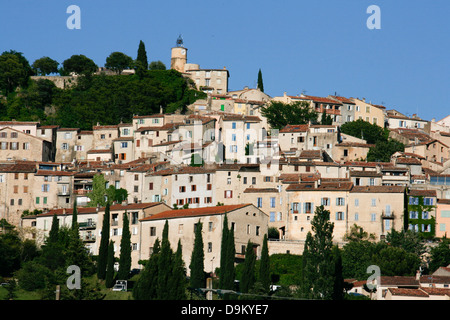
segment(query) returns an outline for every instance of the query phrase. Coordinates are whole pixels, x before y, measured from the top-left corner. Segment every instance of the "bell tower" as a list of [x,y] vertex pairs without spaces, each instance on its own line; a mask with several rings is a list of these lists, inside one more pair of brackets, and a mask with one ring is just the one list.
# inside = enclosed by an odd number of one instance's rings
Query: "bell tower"
[[187,49],[184,47],[183,42],[181,35],[177,39],[176,43],[176,47],[173,47],[171,51],[171,69],[174,69],[182,73],[186,72],[185,71],[185,66],[187,62]]

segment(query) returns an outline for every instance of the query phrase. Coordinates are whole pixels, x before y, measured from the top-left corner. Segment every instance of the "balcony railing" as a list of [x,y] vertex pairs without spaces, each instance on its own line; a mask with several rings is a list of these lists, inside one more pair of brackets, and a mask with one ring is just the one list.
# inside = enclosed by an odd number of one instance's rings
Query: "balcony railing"
[[78,222],[79,229],[95,229],[96,227],[96,223],[94,222],[80,222],[79,224]]
[[383,219],[393,219],[395,218],[394,213],[393,211],[385,212],[383,209],[381,217]]
[[82,241],[85,242],[95,242],[96,240],[96,236],[94,235],[84,235],[86,236],[82,236]]

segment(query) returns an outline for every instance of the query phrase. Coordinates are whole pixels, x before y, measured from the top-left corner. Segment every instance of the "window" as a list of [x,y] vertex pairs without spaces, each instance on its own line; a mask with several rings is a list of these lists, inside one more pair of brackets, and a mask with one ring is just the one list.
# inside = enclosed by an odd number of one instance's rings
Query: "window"
[[16,132],[11,132],[11,138],[17,138],[18,137],[18,133]]
[[209,222],[208,225],[208,230],[209,232],[213,231],[213,222]]
[[262,207],[262,197],[258,197],[257,200],[257,207],[260,208]]
[[252,184],[256,184],[256,177],[252,177]]
[[422,219],[429,219],[429,212],[424,211],[423,213],[422,211]]
[[1,149],[3,150],[7,150],[8,148],[8,142],[1,142]]
[[18,146],[19,145],[18,142],[11,142],[10,145],[10,150],[17,150],[19,149]]
[[299,213],[299,204],[298,202],[294,202],[293,204],[292,202],[292,209],[293,213]]
[[232,129],[236,129],[236,122],[232,122]]
[[325,206],[329,206],[330,204],[330,198],[322,198],[321,201],[321,205]]
[[230,185],[231,183],[231,178],[227,178],[227,184]]
[[369,184],[370,186],[374,186],[375,184],[375,179],[374,178],[370,178],[369,180]]
[[149,190],[153,190],[153,182],[150,182],[149,185]]
[[355,199],[355,207],[358,207],[359,205],[359,199]]
[[260,226],[256,226],[255,235],[258,236],[260,235]]
[[156,234],[156,227],[150,227],[150,236],[155,236]]
[[138,212],[132,212],[131,215],[131,224],[138,224]]
[[355,213],[354,216],[354,221],[358,221],[359,219],[359,213]]
[[344,212],[336,212],[336,220],[344,220]]
[[208,252],[212,252],[212,242],[208,242]]
[[409,218],[412,219],[417,219],[418,217],[418,212],[414,211],[410,211],[409,214]]
[[336,198],[336,205],[339,206],[344,206],[345,204],[345,199],[341,197],[337,197],[339,198]]
[[18,193],[18,187],[19,186],[15,185],[13,187],[13,193]]
[[178,229],[178,234],[182,234],[183,232],[184,225],[183,224],[179,224]]
[[313,203],[309,202],[305,202],[304,205],[304,213],[308,213],[306,214],[312,213]]
[[64,134],[64,138],[67,139],[71,139],[72,137],[72,133],[71,132],[67,132]]
[[371,213],[371,220],[372,222],[376,221],[376,213]]
[[274,222],[275,220],[275,212],[270,212],[269,216],[269,220],[270,222]]
[[185,186],[180,186],[179,188],[179,192],[182,193],[186,191],[186,190]]
[[122,142],[121,144],[121,148],[127,148],[128,146],[128,142]]
[[433,205],[433,198],[424,198],[424,205]]
[[275,197],[271,197],[270,200],[270,206],[271,208],[275,208],[276,198]]
[[35,203],[38,204],[40,203],[40,197],[36,197],[36,199]]
[[41,187],[41,191],[44,192],[49,192],[50,186],[49,184],[43,184]]
[[226,190],[224,193],[224,197],[227,198],[232,198],[232,190]]
[[376,206],[376,199],[372,198],[371,201],[371,206],[374,207]]
[[417,197],[410,197],[409,200],[409,204],[412,205],[418,205],[419,203],[419,198]]
[[134,192],[139,192],[139,186],[134,186]]
[[196,185],[191,185],[191,191],[196,191]]
[[23,143],[23,149],[25,150],[29,150],[30,148],[30,144],[28,142],[24,142],[26,143]]

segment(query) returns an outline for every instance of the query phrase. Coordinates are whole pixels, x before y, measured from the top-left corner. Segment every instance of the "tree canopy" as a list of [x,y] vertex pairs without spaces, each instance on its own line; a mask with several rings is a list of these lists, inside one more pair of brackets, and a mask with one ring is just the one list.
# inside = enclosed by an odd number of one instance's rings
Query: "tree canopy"
[[40,75],[45,76],[54,73],[58,73],[58,70],[59,62],[50,58],[50,57],[45,56],[34,61],[35,62],[31,65],[34,71],[37,75]]
[[65,60],[64,59],[63,66],[64,72],[68,73],[72,73],[72,72],[79,75],[86,74],[91,74],[97,71],[98,68],[94,61],[84,55],[80,54],[81,55],[73,55],[69,58]]
[[299,101],[289,104],[284,103],[279,101],[270,101],[267,105],[262,107],[261,110],[262,115],[267,118],[268,122],[273,129],[281,129],[287,125],[291,125],[306,124],[310,121],[314,122],[317,121],[317,114],[310,106],[309,102],[305,101]]
[[133,59],[129,56],[121,52],[112,52],[106,59],[105,67],[114,71],[118,73],[119,74],[121,74],[123,70],[132,68],[133,64]]

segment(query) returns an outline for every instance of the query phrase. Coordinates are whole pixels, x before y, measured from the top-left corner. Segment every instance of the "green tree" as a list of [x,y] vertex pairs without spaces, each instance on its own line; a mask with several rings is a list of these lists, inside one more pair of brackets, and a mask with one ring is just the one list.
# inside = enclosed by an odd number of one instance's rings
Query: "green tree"
[[436,270],[440,267],[445,267],[449,265],[450,263],[450,240],[447,238],[443,238],[439,244],[435,247],[431,248],[430,253],[430,259],[429,268],[431,272],[437,271]]
[[153,248],[153,251],[149,259],[145,265],[143,270],[140,274],[140,276],[133,290],[133,298],[137,300],[150,300],[157,299],[158,295],[158,288],[157,284],[158,278],[158,264],[160,249],[160,243],[158,237],[155,241]]
[[321,117],[321,125],[332,125],[333,121],[331,115],[327,114],[326,111],[327,110],[324,110]]
[[271,279],[270,278],[270,261],[268,247],[268,242],[267,235],[264,235],[263,244],[261,251],[261,256],[259,270],[259,282],[261,283],[262,287],[265,292],[269,292],[270,288]]
[[373,262],[374,264],[380,267],[381,274],[388,276],[414,276],[419,267],[420,263],[420,258],[414,254],[406,252],[404,249],[395,247],[389,247],[389,246],[379,251],[379,252],[373,256]]
[[129,56],[121,52],[112,52],[107,58],[106,60],[105,67],[112,70],[116,72],[120,75],[124,69],[130,69],[133,65],[133,59]]
[[59,236],[59,220],[56,214],[54,214],[52,219],[52,223],[51,228],[49,232],[49,237],[48,235],[47,243],[54,243],[58,242]]
[[344,298],[344,286],[343,269],[341,253],[341,250],[335,245],[332,250],[333,255],[334,271],[334,277],[333,288],[332,299],[335,300],[343,300]]
[[174,255],[173,260],[171,273],[171,277],[169,279],[168,286],[170,289],[170,300],[186,300],[186,272],[184,264],[182,257],[182,249],[181,242],[179,239],[177,247],[177,250]]
[[262,74],[261,69],[259,69],[257,83],[257,88],[261,90],[261,92],[264,92],[264,88]]
[[20,85],[25,83],[30,78],[27,74],[26,70],[22,64],[21,65],[20,59],[17,55],[10,53],[3,53],[0,57],[0,89],[6,96],[10,93],[14,91]]
[[386,238],[386,242],[390,244],[390,245],[394,247],[403,248],[407,252],[414,254],[420,257],[424,253],[426,252],[425,246],[422,239],[419,234],[411,230],[406,230],[402,229],[401,231],[397,231],[394,229],[387,233]]
[[310,121],[315,122],[317,119],[317,113],[311,109],[309,102],[305,101],[301,101],[288,104],[278,101],[271,101],[261,108],[261,112],[264,117],[266,117],[268,122],[272,128],[277,129],[281,129],[287,125],[295,125],[306,124],[310,122]]
[[137,54],[137,61],[140,62],[142,68],[143,67],[146,71],[148,68],[148,60],[144,42],[141,39],[140,41]]
[[0,222],[0,276],[11,276],[14,272],[20,268],[21,260],[21,243],[18,232],[14,226],[8,223],[5,219],[1,219]]
[[55,60],[54,60],[49,57],[45,56],[34,61],[34,62],[31,67],[37,75],[40,75],[45,76],[54,73],[58,73],[58,69],[59,63]]
[[239,285],[240,285],[240,291],[243,293],[248,293],[252,289],[254,285],[256,280],[255,275],[255,269],[256,257],[253,246],[253,243],[249,240],[247,244],[243,269]]
[[405,147],[404,144],[394,139],[389,138],[389,139],[385,141],[381,140],[377,141],[374,147],[370,148],[367,154],[367,161],[372,162],[376,161],[377,162],[390,162],[392,154],[396,152],[403,152]]
[[375,240],[375,234],[369,234],[361,227],[356,224],[354,224],[350,227],[350,231],[346,232],[344,236],[344,240],[349,241],[356,241],[371,240]]
[[170,246],[170,243],[168,237],[168,221],[166,220],[163,230],[160,255],[158,261],[158,283],[157,281],[158,289],[158,299],[163,300],[169,300],[170,298],[171,288],[167,288],[170,279],[172,275],[172,267],[171,269],[173,252]]
[[378,141],[387,141],[389,135],[389,131],[375,124],[371,124],[370,122],[362,120],[363,119],[360,119],[342,124],[340,128],[341,132],[358,138],[366,140],[368,144],[374,144]]
[[92,191],[87,194],[90,200],[89,202],[89,206],[94,207],[98,205],[103,206],[105,206],[107,202],[111,201],[110,195],[115,193],[112,189],[107,192],[106,185],[107,182],[104,177],[103,174],[97,174],[93,177],[92,182]]
[[311,223],[313,233],[308,232],[303,253],[304,269],[304,281],[303,293],[307,298],[320,299],[331,299],[333,294],[334,272],[334,267],[332,250],[333,246],[332,240],[333,236],[334,223],[330,223],[330,212],[322,206],[317,206],[313,219]]
[[220,269],[219,288],[229,290],[234,289],[234,280],[235,276],[234,265],[235,253],[234,234],[233,230],[228,228],[228,219],[227,214],[225,214],[223,224],[222,231],[221,248]]
[[383,243],[374,243],[367,240],[360,240],[358,241],[351,241],[344,245],[341,255],[342,259],[343,269],[343,274],[344,278],[355,278],[359,280],[367,279],[367,269],[370,265],[374,264],[372,257],[380,250],[387,245]]
[[149,65],[149,70],[153,71],[156,70],[166,70],[166,67],[164,63],[158,60],[159,61],[152,61]]
[[118,279],[123,280],[128,280],[131,268],[131,235],[129,225],[129,221],[127,211],[123,215],[123,229],[120,246],[120,253],[119,264]]
[[79,231],[78,216],[77,203],[77,199],[75,196],[74,201],[72,215],[72,229],[77,231],[77,234]]
[[63,65],[64,71],[68,73],[73,73],[71,72],[81,75],[89,75],[97,71],[98,67],[93,60],[89,58],[84,55],[80,54],[81,55],[73,55],[69,58],[65,60],[64,59]]
[[99,248],[99,252],[97,264],[97,275],[99,279],[104,280],[106,275],[107,262],[108,252],[109,239],[110,227],[110,205],[108,201],[105,208],[105,213],[103,218],[103,222],[101,234],[101,239]]
[[105,284],[106,288],[112,288],[114,285],[114,273],[115,275],[114,264],[115,261],[114,256],[114,242],[111,240],[108,247],[107,262],[106,272],[105,279]]
[[202,231],[202,224],[199,220],[195,227],[195,232],[194,247],[192,252],[190,266],[189,265],[190,271],[190,288],[203,288],[205,285],[204,259],[204,253]]

